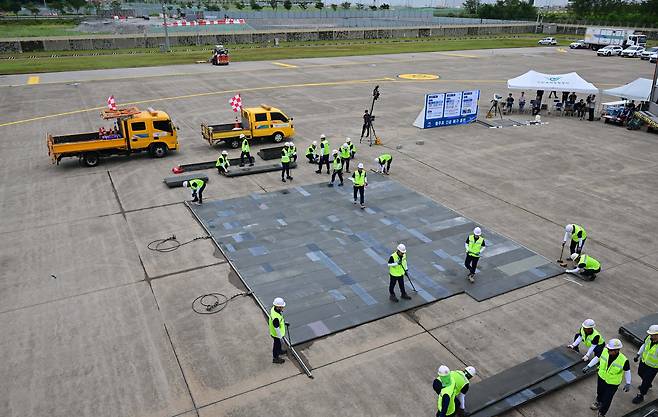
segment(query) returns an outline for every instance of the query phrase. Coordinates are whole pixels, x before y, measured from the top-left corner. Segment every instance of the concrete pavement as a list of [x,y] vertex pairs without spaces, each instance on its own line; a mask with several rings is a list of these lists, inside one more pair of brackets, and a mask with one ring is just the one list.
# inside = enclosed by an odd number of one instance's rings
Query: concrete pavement
[[[0,89],[0,334],[0,375],[0,416],[263,416],[272,414],[294,416],[433,416],[437,402],[431,386],[438,365],[475,365],[484,378],[570,340],[584,318],[595,318],[607,339],[615,337],[619,325],[655,311],[658,240],[653,232],[656,207],[658,144],[655,135],[572,118],[545,116],[547,126],[494,129],[473,125],[420,131],[410,125],[422,107],[423,93],[481,88],[480,113],[487,113],[489,96],[506,93],[506,80],[531,68],[545,73],[575,71],[598,86],[617,85],[651,74],[653,67],[644,61],[595,57],[590,51],[535,49],[464,52],[472,57],[432,53],[397,59],[362,57],[295,62],[296,68],[283,68],[267,63],[249,63],[253,70],[240,71],[240,65],[196,74],[131,77],[66,85],[70,80],[86,81],[83,74],[52,75],[54,83]],[[245,290],[209,241],[199,240],[167,255],[146,250],[147,242],[175,234],[185,240],[204,234],[181,202],[189,191],[166,188],[161,182],[177,164],[212,159],[219,153],[200,138],[199,123],[232,121],[228,99],[239,90],[247,106],[269,102],[294,117],[298,151],[325,132],[333,145],[360,134],[362,110],[369,106],[373,85],[380,84],[376,126],[386,148],[358,145],[357,158],[368,164],[385,149],[394,155],[392,178],[552,259],[557,257],[565,223],[583,223],[590,234],[585,250],[602,261],[604,270],[593,284],[561,276],[479,303],[461,295],[324,338],[298,348],[316,377],[310,381],[291,360],[280,366],[270,364],[271,343],[263,314],[251,298],[238,297],[217,315],[199,316],[190,309],[194,297],[214,290],[230,296]],[[62,134],[99,128],[97,109],[112,93],[120,103],[138,102],[168,111],[179,127],[181,150],[160,161],[141,156],[106,159],[96,168],[82,168],[73,159],[51,166],[45,145],[45,133]],[[521,407],[509,416],[589,416],[595,381],[590,379]],[[211,178],[204,198],[224,198],[284,189],[277,173],[227,179],[208,171]],[[294,176],[295,186],[327,180],[302,161]],[[618,416],[631,409],[631,394],[618,393],[609,415]],[[438,81],[408,81],[397,78],[398,73],[440,74]],[[633,350],[628,342],[623,350],[629,357]],[[118,75],[98,73],[101,79]]]

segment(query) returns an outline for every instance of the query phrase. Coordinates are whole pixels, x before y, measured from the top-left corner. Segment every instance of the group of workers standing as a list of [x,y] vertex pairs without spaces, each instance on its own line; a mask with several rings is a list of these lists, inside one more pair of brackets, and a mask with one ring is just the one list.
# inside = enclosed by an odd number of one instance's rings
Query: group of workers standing
[[[598,411],[598,417],[605,417],[609,409],[613,399],[620,385],[624,382],[623,391],[628,393],[631,388],[631,369],[629,359],[620,351],[624,344],[618,339],[611,339],[607,342],[597,329],[595,321],[587,318],[582,324],[572,343],[566,346],[578,352],[581,343],[588,349],[582,359],[588,364],[581,371],[587,373],[598,364],[596,396],[589,409]],[[635,405],[642,403],[658,371],[658,325],[651,325],[647,331],[647,335],[642,345],[633,358],[633,362],[639,362],[638,374],[642,380],[639,391],[632,401]]]

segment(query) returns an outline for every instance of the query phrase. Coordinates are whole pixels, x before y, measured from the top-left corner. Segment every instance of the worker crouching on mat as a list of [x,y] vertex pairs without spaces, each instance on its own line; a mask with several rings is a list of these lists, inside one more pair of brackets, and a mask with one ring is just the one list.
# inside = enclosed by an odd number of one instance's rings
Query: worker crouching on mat
[[397,302],[399,301],[395,294],[394,290],[397,282],[401,292],[401,298],[408,300],[412,298],[406,293],[404,281],[404,277],[407,273],[407,262],[406,249],[405,245],[401,243],[397,247],[396,251],[390,256],[388,261],[390,280],[389,287],[390,301]]
[[218,171],[218,174],[227,174],[229,171],[230,163],[228,159],[228,152],[224,150],[220,155],[217,160],[216,163],[216,167]]
[[438,394],[437,405],[437,410],[436,417],[446,417],[455,416],[456,412],[455,399],[458,393],[456,389],[456,382],[449,368],[442,364],[437,371],[437,376],[433,383],[433,389]]
[[206,186],[206,182],[201,179],[193,179],[188,181],[183,181],[183,187],[189,187],[191,190],[192,199],[191,204],[202,205],[202,195],[204,190]]
[[605,347],[605,339],[595,328],[596,324],[593,319],[586,319],[582,324],[580,330],[574,337],[573,342],[566,346],[569,348],[579,352],[579,346],[582,342],[588,349],[586,353],[583,357],[583,361],[589,361],[594,353],[597,357]]
[[634,362],[640,361],[638,369],[638,374],[642,380],[642,383],[639,387],[639,392],[632,402],[638,404],[644,401],[644,397],[652,386],[652,383],[658,371],[658,325],[651,325],[647,331],[648,336],[646,338],[643,345],[640,348],[634,358]]
[[308,160],[309,163],[317,163],[319,158],[317,152],[318,152],[317,147],[317,141],[313,141],[311,145],[307,148],[306,153],[305,155]]
[[273,340],[273,358],[272,363],[281,364],[285,362],[285,359],[278,357],[288,352],[283,350],[282,346],[286,332],[285,321],[284,317],[282,313],[286,304],[283,298],[278,297],[273,300],[273,305],[270,311],[269,320],[269,328],[270,334]]
[[609,409],[613,398],[622,382],[625,378],[624,392],[629,392],[631,385],[631,378],[630,365],[628,360],[620,351],[622,344],[619,339],[611,339],[602,351],[600,355],[594,357],[582,371],[584,373],[598,364],[597,391],[596,399],[589,408],[593,410],[598,410],[598,417],[604,417]]
[[570,258],[574,261],[575,268],[566,270],[565,272],[574,274],[578,273],[585,279],[589,281],[593,281],[596,277],[597,273],[601,272],[601,265],[599,261],[588,255],[583,254],[573,253]]
[[466,257],[464,265],[469,271],[467,278],[471,283],[475,283],[474,277],[477,269],[477,265],[481,255],[485,248],[485,241],[483,236],[481,236],[481,230],[479,227],[475,227],[472,234],[468,236],[465,243]]

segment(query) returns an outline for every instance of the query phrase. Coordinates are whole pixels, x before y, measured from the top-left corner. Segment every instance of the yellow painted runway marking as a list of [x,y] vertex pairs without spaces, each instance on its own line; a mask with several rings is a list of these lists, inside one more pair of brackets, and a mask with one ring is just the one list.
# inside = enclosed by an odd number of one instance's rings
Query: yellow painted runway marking
[[27,82],[28,85],[39,84],[40,80],[40,77],[38,76],[29,76]]
[[463,54],[453,53],[449,53],[441,52],[438,54],[443,55],[456,57],[469,58],[479,58],[478,56],[472,55]]
[[439,79],[439,76],[434,74],[416,74],[410,73],[408,74],[400,74],[399,73],[398,78],[409,80],[435,80]]
[[565,49],[561,48],[557,48],[557,51],[562,53],[566,53],[567,51]]
[[[167,101],[188,99],[199,97],[242,92],[247,92],[271,90],[291,88],[320,87],[375,83],[397,81],[393,78],[387,77],[382,78],[325,82],[294,84],[279,85],[260,87],[244,88],[192,94],[151,99],[122,103],[122,105],[127,106]],[[64,116],[100,110],[107,108],[105,106],[83,109],[41,116],[20,120],[2,123],[0,125],[2,127]]]
[[271,62],[272,64],[283,67],[288,68],[295,68],[299,67],[297,65],[287,64],[279,62]]

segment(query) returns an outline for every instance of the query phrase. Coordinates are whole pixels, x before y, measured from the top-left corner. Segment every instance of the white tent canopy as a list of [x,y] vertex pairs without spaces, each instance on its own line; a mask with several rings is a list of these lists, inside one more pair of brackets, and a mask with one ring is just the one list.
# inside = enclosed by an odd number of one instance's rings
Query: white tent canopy
[[604,90],[603,93],[613,96],[633,100],[648,101],[651,93],[651,88],[652,80],[643,78],[639,78],[629,83],[612,89]]
[[531,70],[526,73],[515,78],[508,80],[508,89],[525,90],[540,90],[551,91],[584,93],[589,94],[596,94],[600,91],[595,86],[582,78],[575,72],[564,74],[545,74]]

